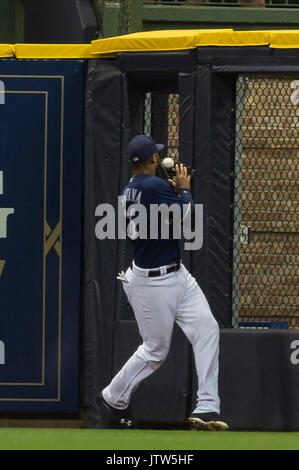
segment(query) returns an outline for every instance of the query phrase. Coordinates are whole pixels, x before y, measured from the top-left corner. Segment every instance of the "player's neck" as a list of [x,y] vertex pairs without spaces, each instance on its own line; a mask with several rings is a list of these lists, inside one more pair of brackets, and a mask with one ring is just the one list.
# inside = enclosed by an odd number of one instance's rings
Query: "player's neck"
[[138,175],[145,174],[152,176],[155,176],[156,172],[156,170],[152,168],[142,168],[138,169],[134,169],[132,173],[132,175],[133,177]]

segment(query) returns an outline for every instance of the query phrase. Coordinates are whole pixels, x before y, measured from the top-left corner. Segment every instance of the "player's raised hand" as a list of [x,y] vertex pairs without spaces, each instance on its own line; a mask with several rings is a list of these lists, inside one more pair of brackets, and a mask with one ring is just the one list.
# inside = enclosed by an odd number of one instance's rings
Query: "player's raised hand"
[[183,164],[176,164],[175,167],[176,173],[175,180],[173,179],[168,179],[168,181],[174,188],[175,189],[180,189],[185,188],[190,189],[190,180],[191,176],[189,174],[188,176],[188,171],[187,167]]

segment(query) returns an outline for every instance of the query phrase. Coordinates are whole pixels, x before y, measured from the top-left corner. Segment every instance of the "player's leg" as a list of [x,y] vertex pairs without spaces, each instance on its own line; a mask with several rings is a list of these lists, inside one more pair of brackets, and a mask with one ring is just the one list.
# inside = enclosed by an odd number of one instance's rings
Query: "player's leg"
[[106,401],[115,408],[122,409],[126,408],[129,404],[133,392],[137,388],[141,381],[158,369],[167,357],[172,335],[175,316],[175,308],[177,296],[180,294],[180,291],[171,280],[174,274],[170,274],[156,278],[152,278],[137,276],[128,272],[129,284],[124,285],[125,291],[132,306],[143,342],[110,383],[103,391],[103,396]]
[[193,411],[192,415],[204,415],[209,416],[210,412],[214,417],[220,414],[220,402],[218,392],[218,366],[219,344],[219,328],[217,322],[213,316],[207,300],[195,279],[191,275],[183,265],[179,274],[185,286],[185,291],[178,307],[176,319],[177,323],[182,329],[191,343],[193,348],[196,369],[198,381],[197,403]]

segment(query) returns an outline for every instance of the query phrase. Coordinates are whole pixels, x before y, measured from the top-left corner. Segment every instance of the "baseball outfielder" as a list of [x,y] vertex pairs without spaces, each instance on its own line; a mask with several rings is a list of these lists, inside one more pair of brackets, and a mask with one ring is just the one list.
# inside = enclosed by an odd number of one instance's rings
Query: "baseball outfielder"
[[[109,413],[110,418],[117,427],[129,428],[136,426],[129,406],[132,394],[141,382],[160,367],[166,358],[170,347],[174,323],[178,324],[192,344],[198,381],[197,401],[193,412],[188,419],[192,426],[198,429],[215,431],[228,430],[228,425],[219,417],[220,407],[218,392],[218,373],[219,327],[211,312],[207,301],[198,284],[181,262],[179,240],[173,237],[166,239],[160,236],[143,238],[134,236],[134,230],[131,230],[131,241],[134,247],[134,257],[132,266],[118,276],[123,282],[124,290],[133,309],[143,342],[110,383],[101,393],[102,409]],[[155,204],[177,205],[181,213],[181,221],[190,210],[193,217],[195,207],[190,190],[190,177],[185,166],[181,164],[176,164],[176,179],[167,181],[155,175],[160,163],[158,153],[165,145],[156,143],[151,136],[139,135],[132,139],[128,146],[128,155],[132,165],[132,177],[123,192],[127,213],[134,204],[142,204],[146,209],[148,217],[146,222],[150,223],[150,205]],[[128,222],[134,227],[134,217],[129,216]]]

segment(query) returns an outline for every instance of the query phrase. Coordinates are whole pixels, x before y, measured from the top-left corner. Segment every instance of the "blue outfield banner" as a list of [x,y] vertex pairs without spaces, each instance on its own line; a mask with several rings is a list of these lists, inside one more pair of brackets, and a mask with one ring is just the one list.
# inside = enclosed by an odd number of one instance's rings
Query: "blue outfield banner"
[[77,412],[79,408],[79,341],[81,230],[83,130],[83,110],[85,63],[81,60],[27,60],[1,59],[0,64],[0,306],[0,411],[50,411]]

